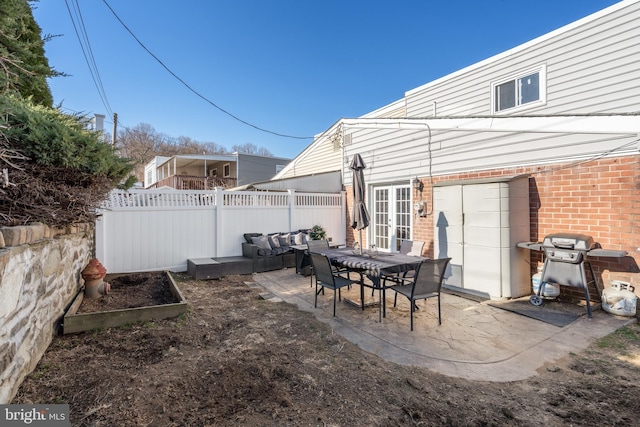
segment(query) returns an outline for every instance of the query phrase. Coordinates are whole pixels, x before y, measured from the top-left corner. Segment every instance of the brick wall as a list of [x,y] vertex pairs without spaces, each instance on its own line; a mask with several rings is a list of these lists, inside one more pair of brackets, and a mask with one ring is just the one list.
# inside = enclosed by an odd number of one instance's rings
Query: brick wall
[[[640,208],[640,156],[628,156],[573,163],[461,173],[444,177],[433,177],[433,183],[478,179],[526,174],[530,175],[530,241],[542,241],[545,235],[557,232],[577,232],[590,235],[606,249],[627,251],[629,256],[622,259],[590,257],[599,284],[607,286],[614,279],[630,282],[636,289],[636,294],[640,295]],[[433,258],[434,227],[432,214],[425,217],[414,216],[413,239],[426,242],[424,254]],[[414,189],[413,199],[428,201],[428,211],[432,212],[432,185],[429,177],[420,177],[425,186],[421,194]],[[354,204],[350,187],[347,191],[347,243],[351,246],[358,233],[350,228],[351,208]],[[536,272],[538,263],[542,263],[542,254],[531,251],[531,275]],[[562,287],[562,292],[570,296],[583,297],[584,293],[577,288]],[[599,300],[595,288],[591,287],[592,299]]]
[[[636,289],[636,294],[640,296],[640,271],[638,267],[640,260],[640,156],[630,156],[596,160],[582,163],[549,165],[540,167],[516,168],[458,174],[445,177],[434,177],[434,183],[526,174],[530,175],[530,215],[531,241],[542,241],[545,235],[557,232],[578,232],[590,235],[606,249],[623,250],[628,252],[629,256],[620,260],[611,258],[590,258],[600,285],[608,285],[611,279],[623,280],[631,283]],[[414,216],[414,240],[426,241],[425,249],[432,251],[425,254],[433,257],[433,215],[422,218]],[[422,193],[423,200],[429,200],[429,210],[431,210],[431,186],[428,178],[422,177],[425,187]],[[542,254],[531,251],[532,273],[536,273],[537,264],[542,262]],[[572,296],[584,296],[583,292],[574,288],[562,287],[562,292]],[[414,200],[420,196],[414,189]],[[591,295],[595,294],[595,288],[590,288]]]

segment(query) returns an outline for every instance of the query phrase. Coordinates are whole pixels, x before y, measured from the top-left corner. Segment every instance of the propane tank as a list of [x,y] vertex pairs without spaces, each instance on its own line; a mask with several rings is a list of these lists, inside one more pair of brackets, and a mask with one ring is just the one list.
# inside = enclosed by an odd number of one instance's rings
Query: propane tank
[[[560,285],[553,283],[545,282],[542,297],[549,299],[554,299],[560,295]],[[541,283],[542,271],[543,266],[538,266],[538,272],[532,276],[532,282],[533,294],[538,295],[539,288]]]
[[634,287],[629,284],[612,281],[610,287],[603,290],[601,299],[602,303],[602,307],[606,312],[622,316],[633,316],[636,314],[637,302],[637,297],[634,293]]

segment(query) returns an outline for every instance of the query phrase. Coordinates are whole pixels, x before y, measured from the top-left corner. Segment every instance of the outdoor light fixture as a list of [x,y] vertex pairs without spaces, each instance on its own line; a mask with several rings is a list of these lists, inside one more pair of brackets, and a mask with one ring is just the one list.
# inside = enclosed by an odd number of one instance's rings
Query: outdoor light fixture
[[422,192],[424,188],[424,185],[420,179],[416,177],[413,184],[414,189],[420,192]]

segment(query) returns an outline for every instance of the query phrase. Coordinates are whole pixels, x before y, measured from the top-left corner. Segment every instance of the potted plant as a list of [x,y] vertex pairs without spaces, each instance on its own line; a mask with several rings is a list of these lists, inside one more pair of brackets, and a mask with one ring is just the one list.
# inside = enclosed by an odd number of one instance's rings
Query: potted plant
[[318,225],[314,225],[311,229],[309,233],[309,236],[311,240],[321,240],[326,239],[326,232],[324,228],[322,226]]

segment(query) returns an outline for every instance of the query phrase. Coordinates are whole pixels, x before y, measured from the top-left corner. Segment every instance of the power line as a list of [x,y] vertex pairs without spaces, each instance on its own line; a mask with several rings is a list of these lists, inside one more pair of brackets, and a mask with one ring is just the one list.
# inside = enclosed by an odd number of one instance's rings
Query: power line
[[[107,112],[111,115],[113,114],[106,95],[92,50],[90,45],[89,40],[77,0],[71,4],[76,14],[75,19],[67,0],[65,2],[74,30],[79,41],[82,52],[90,72],[92,79],[104,106]],[[76,20],[78,21],[78,25],[76,25]]]
[[77,15],[80,28],[86,42],[87,49],[89,56],[97,77],[97,81],[100,87],[100,92],[104,95],[104,99],[106,103],[107,111],[110,115],[113,115],[101,78],[97,65],[94,54],[93,53],[84,21],[78,1],[79,0],[74,0],[75,6],[76,11],[77,9]]
[[114,16],[144,50],[150,55],[170,74],[181,83],[189,90],[197,96],[220,111],[238,121],[257,130],[278,136],[295,139],[313,139],[313,136],[298,136],[283,134],[260,127],[242,119],[221,107],[197,91],[177,75],[140,41],[137,37],[120,18],[111,7],[106,0],[102,0]]

